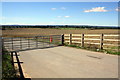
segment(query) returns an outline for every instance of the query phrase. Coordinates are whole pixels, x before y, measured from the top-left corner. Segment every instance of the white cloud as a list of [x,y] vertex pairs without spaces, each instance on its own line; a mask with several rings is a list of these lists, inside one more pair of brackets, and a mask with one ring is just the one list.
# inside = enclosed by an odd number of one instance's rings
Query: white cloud
[[84,12],[107,12],[109,10],[105,10],[105,7],[95,7],[97,8],[93,8],[89,10],[85,10]]
[[114,9],[117,11],[118,11],[118,8]]
[[66,8],[65,7],[61,7],[62,10],[66,10]]
[[51,8],[52,10],[56,10],[58,8]]
[[119,11],[120,11],[120,7],[119,7],[114,10]]
[[64,16],[65,18],[69,18],[71,16]]
[[63,16],[58,16],[56,17],[61,18]]

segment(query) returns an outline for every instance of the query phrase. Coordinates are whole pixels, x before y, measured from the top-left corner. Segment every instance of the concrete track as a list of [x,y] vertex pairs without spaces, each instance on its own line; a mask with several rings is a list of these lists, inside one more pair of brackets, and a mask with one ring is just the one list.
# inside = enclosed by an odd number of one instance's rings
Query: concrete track
[[32,78],[117,78],[118,76],[118,56],[112,55],[96,52],[89,51],[80,49],[73,48],[61,46],[59,47],[50,48],[40,49],[24,51],[19,52],[20,56],[19,55],[20,61],[24,62],[23,63],[23,67],[24,69],[28,74]]

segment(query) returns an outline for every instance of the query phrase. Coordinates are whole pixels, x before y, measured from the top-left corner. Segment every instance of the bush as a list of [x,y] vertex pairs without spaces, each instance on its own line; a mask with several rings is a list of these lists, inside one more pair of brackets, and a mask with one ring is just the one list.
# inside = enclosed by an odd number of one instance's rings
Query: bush
[[3,50],[2,53],[3,53],[2,58],[2,76],[3,80],[4,80],[8,78],[16,78],[19,77],[15,74],[17,74],[17,72],[12,64],[12,59],[10,55],[7,51]]

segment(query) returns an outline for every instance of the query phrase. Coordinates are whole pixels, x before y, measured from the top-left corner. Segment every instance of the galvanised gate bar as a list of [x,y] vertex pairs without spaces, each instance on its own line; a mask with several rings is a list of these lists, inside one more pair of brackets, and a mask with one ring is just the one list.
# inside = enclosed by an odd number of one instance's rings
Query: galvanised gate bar
[[13,37],[7,38],[9,37],[3,37],[2,40],[4,48],[8,50],[9,51],[17,51],[31,49],[42,48],[53,47],[58,46],[62,44],[62,39],[61,35],[51,35],[49,36],[42,36],[28,37]]

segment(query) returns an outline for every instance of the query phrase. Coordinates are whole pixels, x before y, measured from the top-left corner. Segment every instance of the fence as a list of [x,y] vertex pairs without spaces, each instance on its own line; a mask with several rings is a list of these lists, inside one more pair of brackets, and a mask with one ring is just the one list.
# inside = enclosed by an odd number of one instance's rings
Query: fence
[[62,39],[61,35],[52,35],[50,36],[42,36],[28,37],[16,37],[14,38],[10,37],[12,38],[7,38],[3,37],[2,40],[3,40],[2,43],[3,41],[3,46],[9,51],[25,50],[28,49],[41,48],[52,47],[57,46],[62,44]]
[[114,48],[112,49],[116,51],[116,49],[117,51],[119,46],[120,48],[119,42],[120,44],[119,36],[120,38],[120,35],[118,34],[108,34],[110,35],[106,34],[63,34],[62,36],[60,35],[43,36],[28,37],[24,37],[10,38],[5,38],[5,37],[1,40],[3,40],[4,47],[10,51],[23,50],[29,49],[40,48],[51,47],[60,45],[64,43],[66,44],[73,45],[77,45],[83,47],[93,48],[98,49],[98,48],[101,49],[109,49]]
[[119,36],[120,38],[120,35],[118,34],[108,34],[110,35],[106,34],[64,34],[64,42],[65,44],[74,45],[72,44],[77,45],[78,45],[82,47],[90,47],[94,48],[98,49],[96,48],[103,49],[112,49],[110,48],[118,49],[116,48],[120,47],[119,42],[120,44]]

